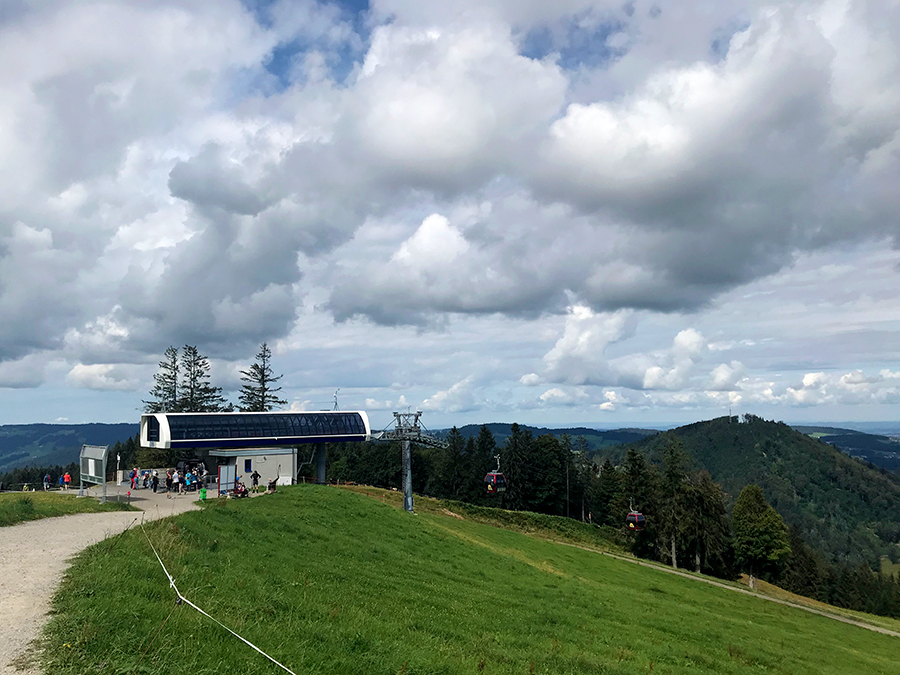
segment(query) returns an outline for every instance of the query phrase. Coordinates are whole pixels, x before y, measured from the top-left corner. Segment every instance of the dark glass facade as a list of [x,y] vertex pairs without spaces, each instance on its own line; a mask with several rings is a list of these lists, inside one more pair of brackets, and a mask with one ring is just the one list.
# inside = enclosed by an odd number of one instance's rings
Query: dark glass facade
[[[185,441],[207,441],[233,439],[281,439],[329,436],[343,437],[352,436],[365,436],[366,430],[362,416],[357,413],[336,411],[332,412],[271,414],[263,413],[248,413],[180,414],[167,416],[172,442]],[[152,426],[148,426],[148,435],[152,432]]]

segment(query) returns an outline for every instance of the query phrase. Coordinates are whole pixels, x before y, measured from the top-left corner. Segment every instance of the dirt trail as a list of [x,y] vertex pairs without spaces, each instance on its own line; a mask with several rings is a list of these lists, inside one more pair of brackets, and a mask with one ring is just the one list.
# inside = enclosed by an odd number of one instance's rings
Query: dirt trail
[[[2,604],[0,627],[0,675],[38,675],[38,670],[17,670],[13,664],[28,648],[46,622],[51,599],[62,578],[71,557],[88,546],[140,523],[142,516],[145,521],[174,515],[198,508],[192,497],[182,496],[167,500],[164,493],[154,494],[148,490],[141,490],[131,502],[143,512],[134,511],[84,514],[38,520],[0,529],[0,597]],[[109,493],[116,492],[113,485]]]

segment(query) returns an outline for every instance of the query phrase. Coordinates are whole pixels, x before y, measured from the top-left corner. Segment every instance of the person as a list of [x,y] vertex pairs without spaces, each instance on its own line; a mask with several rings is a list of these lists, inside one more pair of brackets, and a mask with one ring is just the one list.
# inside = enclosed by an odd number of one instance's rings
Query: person
[[130,473],[129,475],[130,479],[130,488],[134,491],[136,484],[137,469],[133,468]]
[[71,481],[71,476],[68,471],[64,474],[64,479],[63,477],[64,482],[65,490],[69,490],[69,488]]
[[142,487],[147,490],[150,476],[150,472],[148,470],[144,470],[142,476]]
[[259,490],[259,480],[261,476],[255,469],[251,475],[252,487],[252,492],[257,493]]
[[272,494],[276,492],[277,479],[272,479],[268,481],[267,486],[266,494]]
[[64,476],[61,474],[59,477],[58,481],[59,487],[62,490],[64,487]]
[[166,493],[167,499],[171,497],[171,493],[173,485],[173,478],[171,470],[167,470],[166,475],[165,481],[166,489]]
[[181,477],[177,468],[173,473],[173,490],[176,494],[180,494],[182,491],[182,486]]
[[192,489],[193,479],[193,475],[191,471],[186,471],[184,476],[185,482],[185,491],[189,493]]
[[43,479],[43,483],[44,491],[49,491],[51,479],[49,473],[46,473]]
[[158,489],[159,483],[159,475],[158,470],[154,469],[151,479],[151,484],[154,494],[156,494]]

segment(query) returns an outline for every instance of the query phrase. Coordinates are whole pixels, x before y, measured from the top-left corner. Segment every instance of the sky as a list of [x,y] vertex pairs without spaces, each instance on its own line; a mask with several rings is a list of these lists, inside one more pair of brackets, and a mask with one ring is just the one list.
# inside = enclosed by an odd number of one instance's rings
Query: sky
[[236,403],[241,375],[265,341],[291,409],[363,409],[380,429],[395,411],[421,410],[427,428],[502,421],[547,426],[668,426],[747,412],[792,423],[897,420],[900,385],[900,2],[697,0],[673,2],[582,0],[386,0],[323,2],[308,0],[0,0],[0,425],[42,422],[137,422],[166,347],[192,344],[210,359],[212,379]]

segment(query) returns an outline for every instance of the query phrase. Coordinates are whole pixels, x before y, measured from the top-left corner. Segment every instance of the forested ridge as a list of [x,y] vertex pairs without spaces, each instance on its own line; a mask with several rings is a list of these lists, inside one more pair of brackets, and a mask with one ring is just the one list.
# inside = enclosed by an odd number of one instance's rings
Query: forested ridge
[[897,543],[900,539],[900,476],[847,456],[829,444],[803,434],[782,423],[767,421],[752,415],[725,417],[684,426],[640,442],[636,446],[651,462],[661,463],[663,449],[670,436],[678,437],[697,468],[706,469],[723,488],[730,507],[745,484],[758,484],[769,502],[791,527],[795,529],[809,545],[830,561],[855,566],[861,564],[874,565],[882,554],[897,559]]

